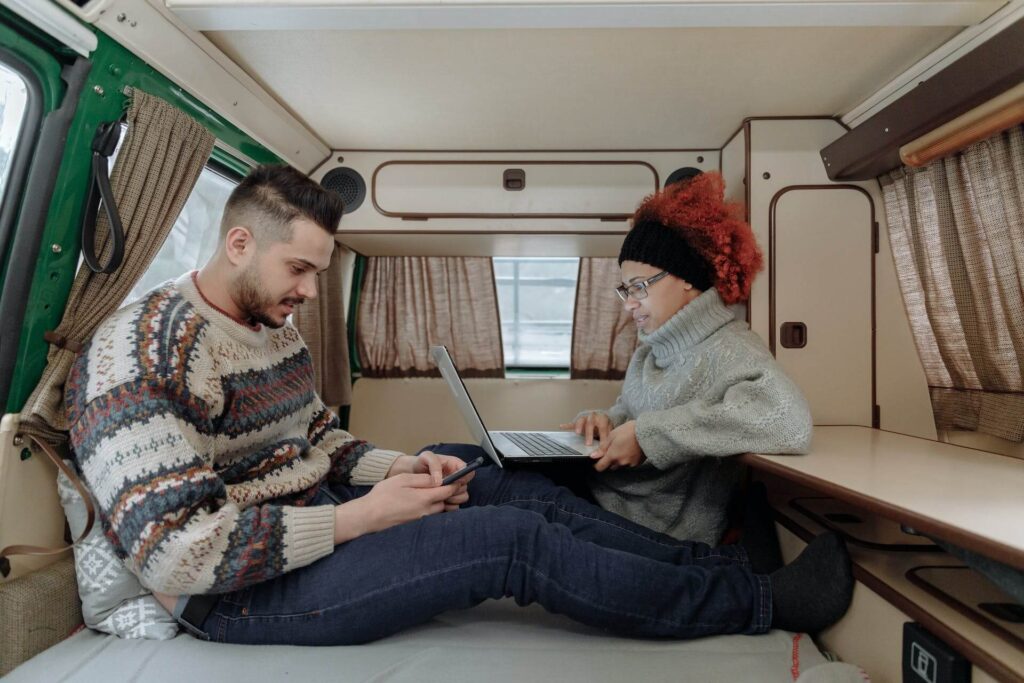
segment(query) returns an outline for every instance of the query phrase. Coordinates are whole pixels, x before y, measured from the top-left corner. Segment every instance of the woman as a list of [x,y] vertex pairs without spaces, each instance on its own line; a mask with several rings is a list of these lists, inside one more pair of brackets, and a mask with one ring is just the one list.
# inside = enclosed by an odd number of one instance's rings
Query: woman
[[750,227],[737,217],[737,207],[724,202],[724,184],[719,173],[706,173],[647,197],[638,208],[619,255],[622,283],[615,289],[637,325],[640,343],[630,362],[620,396],[610,409],[585,411],[564,427],[601,441],[589,485],[593,496],[604,508],[676,538],[718,544],[727,525],[726,507],[737,480],[740,465],[730,456],[749,451],[765,453],[805,453],[810,443],[812,424],[808,405],[795,384],[785,375],[759,337],[726,306],[748,300],[752,280],[763,260]]

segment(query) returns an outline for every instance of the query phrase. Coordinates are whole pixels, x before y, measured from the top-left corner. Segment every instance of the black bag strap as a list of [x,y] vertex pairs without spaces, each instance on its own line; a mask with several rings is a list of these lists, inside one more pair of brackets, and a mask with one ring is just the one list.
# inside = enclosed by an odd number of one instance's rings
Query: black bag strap
[[[93,272],[108,274],[115,272],[123,261],[125,241],[123,227],[110,184],[108,169],[108,160],[115,150],[120,139],[121,127],[126,118],[122,117],[118,120],[101,123],[98,127],[92,143],[92,163],[89,193],[86,202],[86,207],[82,232],[82,255],[85,262]],[[103,205],[110,223],[112,249],[108,263],[102,266],[95,252],[95,234],[98,211],[101,201]]]

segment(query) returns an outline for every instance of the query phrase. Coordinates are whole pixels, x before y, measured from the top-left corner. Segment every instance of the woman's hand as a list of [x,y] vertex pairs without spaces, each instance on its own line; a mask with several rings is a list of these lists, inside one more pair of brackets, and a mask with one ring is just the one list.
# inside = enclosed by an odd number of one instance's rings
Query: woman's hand
[[596,471],[614,470],[625,467],[635,467],[643,462],[646,458],[638,442],[636,435],[636,422],[631,420],[611,431],[606,438],[602,438],[600,446],[589,455],[596,461],[594,466]]
[[584,436],[586,445],[592,445],[595,435],[601,443],[605,442],[612,430],[612,423],[607,414],[599,412],[591,412],[586,415],[581,416],[573,423],[565,423],[560,425],[560,429],[572,429],[578,434]]

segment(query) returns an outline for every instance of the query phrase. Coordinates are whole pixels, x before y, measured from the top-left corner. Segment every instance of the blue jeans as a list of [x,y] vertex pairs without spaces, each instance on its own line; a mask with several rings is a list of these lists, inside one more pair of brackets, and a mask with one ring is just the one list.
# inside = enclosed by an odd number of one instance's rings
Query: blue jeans
[[[768,631],[772,617],[769,579],[752,573],[742,548],[678,541],[630,522],[581,499],[537,473],[483,467],[469,486],[470,501],[457,511],[433,515],[361,537],[337,546],[331,555],[282,576],[223,596],[201,626],[211,640],[230,643],[324,645],[367,643],[424,622],[445,611],[471,607],[489,599],[513,597],[521,606],[536,602],[552,612],[564,614],[580,622],[629,636],[688,638],[727,633],[753,634]],[[430,449],[470,460],[482,453],[476,446],[440,445]],[[367,494],[369,487],[332,486],[331,493],[343,502]],[[330,504],[332,496],[322,489],[313,504]]]

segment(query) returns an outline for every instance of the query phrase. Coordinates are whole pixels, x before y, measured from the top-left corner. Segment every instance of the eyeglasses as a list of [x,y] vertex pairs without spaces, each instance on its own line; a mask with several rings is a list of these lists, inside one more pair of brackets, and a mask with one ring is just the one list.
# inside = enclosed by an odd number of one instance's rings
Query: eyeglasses
[[628,285],[621,285],[614,288],[617,295],[624,302],[630,297],[636,300],[642,300],[648,296],[647,290],[650,286],[668,275],[668,271],[661,271],[661,272],[645,280]]

